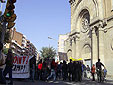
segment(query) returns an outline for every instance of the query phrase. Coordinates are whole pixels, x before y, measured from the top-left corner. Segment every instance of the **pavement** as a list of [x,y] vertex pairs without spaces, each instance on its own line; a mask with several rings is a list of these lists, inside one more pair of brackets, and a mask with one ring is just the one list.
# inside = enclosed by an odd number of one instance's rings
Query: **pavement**
[[[12,85],[113,85],[113,77],[108,77],[105,79],[107,80],[102,83],[98,83],[96,78],[96,81],[92,81],[91,79],[85,78],[80,82],[73,82],[58,80],[54,81],[50,80],[51,81],[45,81],[35,80],[34,82],[28,79],[14,79],[14,84]],[[7,83],[9,82],[7,79]],[[0,84],[0,85],[4,85],[4,84]],[[6,84],[7,85],[9,84]]]
[[98,83],[96,79],[96,81],[91,81],[93,80],[85,78],[80,82],[72,82],[59,80],[55,81],[49,80],[51,81],[41,81],[37,80],[36,82],[36,80],[33,82],[27,79],[15,80],[14,81],[14,85],[113,85],[113,79],[111,78],[106,78],[106,81],[102,83]]

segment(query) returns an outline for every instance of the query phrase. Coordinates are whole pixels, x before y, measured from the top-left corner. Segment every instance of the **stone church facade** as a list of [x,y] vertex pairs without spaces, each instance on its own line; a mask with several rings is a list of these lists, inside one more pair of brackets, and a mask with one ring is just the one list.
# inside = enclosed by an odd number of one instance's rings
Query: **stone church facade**
[[104,64],[108,71],[108,75],[113,75],[112,73],[113,69],[113,0],[70,0],[71,12],[71,31],[68,39],[65,41],[66,45],[65,50],[68,56],[68,57],[72,57],[76,59],[82,58],[85,64],[89,64],[90,66],[98,61],[99,58],[103,64]]

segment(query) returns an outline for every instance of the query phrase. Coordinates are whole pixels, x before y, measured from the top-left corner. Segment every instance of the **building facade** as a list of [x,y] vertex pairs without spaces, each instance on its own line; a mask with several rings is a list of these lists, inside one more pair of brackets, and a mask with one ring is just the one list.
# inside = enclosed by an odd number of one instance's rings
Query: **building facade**
[[11,32],[11,43],[7,43],[6,48],[12,48],[12,50],[15,55],[22,56],[34,56],[35,55],[37,57],[38,52],[36,48],[26,37],[26,36],[21,33],[16,31],[16,28],[14,28],[10,30]]
[[68,60],[67,53],[65,51],[65,40],[67,40],[67,39],[69,35],[70,34],[61,34],[59,35],[58,46],[58,59],[59,61],[64,60],[68,61],[66,60]]
[[98,61],[99,58],[103,64],[104,64],[108,71],[108,75],[113,75],[112,72],[113,68],[113,0],[71,0],[69,1],[71,8],[71,32],[68,39],[66,41],[67,44],[66,49],[68,55],[71,56],[76,59],[81,58],[83,59],[85,64],[89,64],[90,66]]
[[8,44],[10,44],[9,47],[10,48],[12,48],[13,53],[16,55],[21,56],[22,54],[23,47],[22,46],[23,34],[19,32],[16,31],[16,28],[14,28],[10,30],[11,32],[11,43]]
[[61,34],[59,35],[58,46],[58,52],[65,52],[65,39],[66,41],[69,35],[65,34]]

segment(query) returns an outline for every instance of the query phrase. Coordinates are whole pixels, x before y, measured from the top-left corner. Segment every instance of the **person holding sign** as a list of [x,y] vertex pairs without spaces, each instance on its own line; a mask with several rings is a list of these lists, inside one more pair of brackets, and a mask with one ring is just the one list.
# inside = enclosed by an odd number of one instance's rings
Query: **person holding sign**
[[4,72],[3,73],[5,77],[8,73],[9,74],[9,78],[10,80],[9,84],[13,84],[12,75],[12,71],[13,63],[14,59],[13,54],[11,49],[9,49],[7,55],[6,62],[6,66]]

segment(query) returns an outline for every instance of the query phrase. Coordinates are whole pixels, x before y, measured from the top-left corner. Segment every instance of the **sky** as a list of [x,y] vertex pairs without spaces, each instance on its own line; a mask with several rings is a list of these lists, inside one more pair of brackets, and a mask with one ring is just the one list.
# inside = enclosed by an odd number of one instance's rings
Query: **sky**
[[[58,38],[59,34],[65,34],[71,31],[70,21],[71,15],[69,0],[17,0],[17,2],[15,4],[15,14],[17,15],[16,24],[15,26],[17,31],[20,32],[25,35],[27,39],[31,41],[35,46],[38,49],[36,50],[41,50],[42,47],[46,47],[53,46],[56,50],[58,46]],[[54,38],[52,39],[48,39],[48,37]]]

